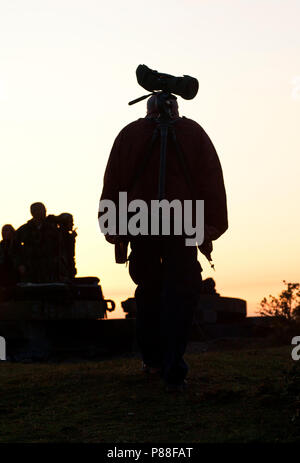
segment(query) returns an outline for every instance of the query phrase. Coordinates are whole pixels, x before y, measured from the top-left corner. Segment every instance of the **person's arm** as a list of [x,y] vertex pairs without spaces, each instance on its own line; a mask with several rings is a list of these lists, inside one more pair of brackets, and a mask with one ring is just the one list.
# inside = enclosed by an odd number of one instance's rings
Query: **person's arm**
[[202,175],[204,198],[205,230],[205,241],[210,241],[218,239],[228,228],[227,205],[226,193],[225,188],[222,169],[217,153],[212,142],[206,133],[202,128],[201,141],[201,154],[203,161],[203,175]]
[[122,141],[123,135],[122,130],[115,140],[111,150],[104,175],[103,186],[102,192],[100,200],[105,199],[109,199],[116,202],[118,198],[119,188],[119,158],[121,150]]
[[[121,131],[115,140],[111,150],[104,175],[103,186],[100,201],[108,200],[112,201],[115,205],[116,209],[116,221],[118,216],[118,198],[120,189],[119,174],[119,159],[121,152],[122,143],[123,135],[123,131]],[[105,237],[108,242],[112,244],[119,242],[119,238],[117,235],[113,235],[105,234]],[[98,219],[106,212],[98,210]]]

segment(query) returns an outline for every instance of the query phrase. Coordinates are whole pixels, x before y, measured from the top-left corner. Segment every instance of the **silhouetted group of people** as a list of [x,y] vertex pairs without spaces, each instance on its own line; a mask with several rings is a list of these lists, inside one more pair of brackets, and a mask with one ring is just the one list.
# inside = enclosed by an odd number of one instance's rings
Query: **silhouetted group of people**
[[57,216],[53,215],[47,215],[46,208],[43,203],[38,202],[31,205],[30,209],[32,217],[28,222],[16,230],[12,225],[7,224],[2,227],[2,240],[0,243],[0,287],[12,286],[19,282],[43,283],[60,282],[69,282],[74,279],[76,274],[75,257],[75,242],[77,234],[73,227],[73,216],[68,213],[63,213]]

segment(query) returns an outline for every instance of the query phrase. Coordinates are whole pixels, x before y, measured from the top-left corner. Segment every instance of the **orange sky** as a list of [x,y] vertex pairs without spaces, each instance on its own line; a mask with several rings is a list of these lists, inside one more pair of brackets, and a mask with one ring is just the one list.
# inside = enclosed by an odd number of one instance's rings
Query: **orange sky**
[[[253,313],[261,299],[270,293],[276,294],[282,289],[282,280],[299,281],[299,191],[300,142],[299,137],[300,98],[300,36],[299,32],[300,2],[288,0],[204,0],[200,1],[184,0],[147,3],[135,0],[104,3],[94,0],[26,0],[11,0],[0,4],[0,128],[1,176],[0,189],[1,205],[0,224],[12,223],[16,228],[29,219],[29,205],[35,201],[44,201],[49,213],[72,212],[78,229],[77,264],[79,275],[96,275],[100,277],[104,295],[119,302],[133,295],[134,289],[126,267],[114,263],[113,247],[105,242],[98,229],[97,212],[105,166],[114,139],[123,126],[145,113],[145,102],[128,108],[128,101],[146,93],[136,82],[135,69],[140,62],[158,70],[176,75],[189,74],[198,78],[200,86],[197,97],[191,101],[179,100],[180,113],[199,122],[211,137],[222,163],[228,198],[229,229],[215,244],[214,258],[216,269],[215,274],[202,258],[203,277],[214,276],[221,295],[246,298],[249,313]],[[122,314],[119,309],[114,316]]]

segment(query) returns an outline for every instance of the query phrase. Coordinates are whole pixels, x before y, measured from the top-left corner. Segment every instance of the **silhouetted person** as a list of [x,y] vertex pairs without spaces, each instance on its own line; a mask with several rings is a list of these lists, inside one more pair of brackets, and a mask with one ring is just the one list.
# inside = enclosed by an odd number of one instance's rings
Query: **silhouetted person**
[[58,281],[58,250],[59,242],[57,225],[52,215],[47,217],[46,213],[46,209],[43,203],[38,202],[31,205],[30,210],[33,218],[17,230],[17,237],[22,246],[22,262],[24,269],[22,281],[38,283]]
[[75,278],[77,272],[75,264],[75,242],[77,234],[75,230],[73,230],[73,216],[68,213],[62,213],[57,217],[57,221],[59,225],[59,280],[64,282],[70,281]]
[[216,290],[216,286],[215,282],[213,278],[206,278],[206,279],[202,281],[202,283],[200,287],[200,293],[203,294],[208,295],[206,294],[219,296],[219,292],[218,294]]
[[18,246],[16,240],[16,232],[13,226],[9,224],[7,224],[2,227],[2,240],[0,243],[0,285],[5,287],[12,286],[16,284],[18,280],[18,263],[19,253]]
[[[146,371],[160,371],[167,384],[167,390],[183,390],[188,367],[183,358],[186,347],[199,292],[199,280],[202,270],[197,258],[197,246],[186,246],[185,236],[121,236],[105,235],[108,241],[115,244],[130,242],[132,251],[129,257],[129,271],[133,280],[137,285],[135,295],[137,306],[137,339],[141,352]],[[171,119],[173,120],[178,142],[184,154],[191,181],[186,182],[182,167],[179,163],[175,147],[170,136],[167,145],[165,199],[169,200],[178,199],[182,202],[186,200],[204,200],[205,228],[205,240],[200,249],[208,257],[212,249],[211,242],[223,234],[228,226],[226,196],[221,166],[215,149],[210,139],[201,126],[192,120],[178,115],[178,107],[176,99],[171,99]],[[134,184],[133,179],[138,171],[142,159],[149,148],[159,112],[156,96],[152,96],[147,103],[147,116],[129,124],[118,135],[113,145],[105,172],[103,189],[101,199],[110,199],[117,205],[119,192],[128,192],[128,203],[135,199],[142,199],[148,204],[157,198],[160,160],[160,136],[156,141],[146,167],[138,180]]]

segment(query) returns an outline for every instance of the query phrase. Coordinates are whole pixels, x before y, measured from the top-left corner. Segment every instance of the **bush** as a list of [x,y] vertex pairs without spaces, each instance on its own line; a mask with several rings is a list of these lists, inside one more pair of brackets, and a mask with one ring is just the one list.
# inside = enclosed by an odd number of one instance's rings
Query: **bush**
[[277,298],[271,295],[269,296],[269,300],[266,298],[263,299],[260,304],[261,308],[259,309],[258,313],[263,316],[269,316],[278,318],[284,320],[290,321],[299,319],[300,315],[300,283],[287,283],[284,279],[283,282],[286,286],[286,289],[283,290]]
[[294,335],[297,335],[300,328],[300,283],[287,283],[284,279],[283,282],[286,287],[277,297],[270,295],[268,299],[264,298],[260,303],[260,308],[257,312],[262,316],[271,318],[271,325],[274,330],[273,335],[279,342],[289,342]]

